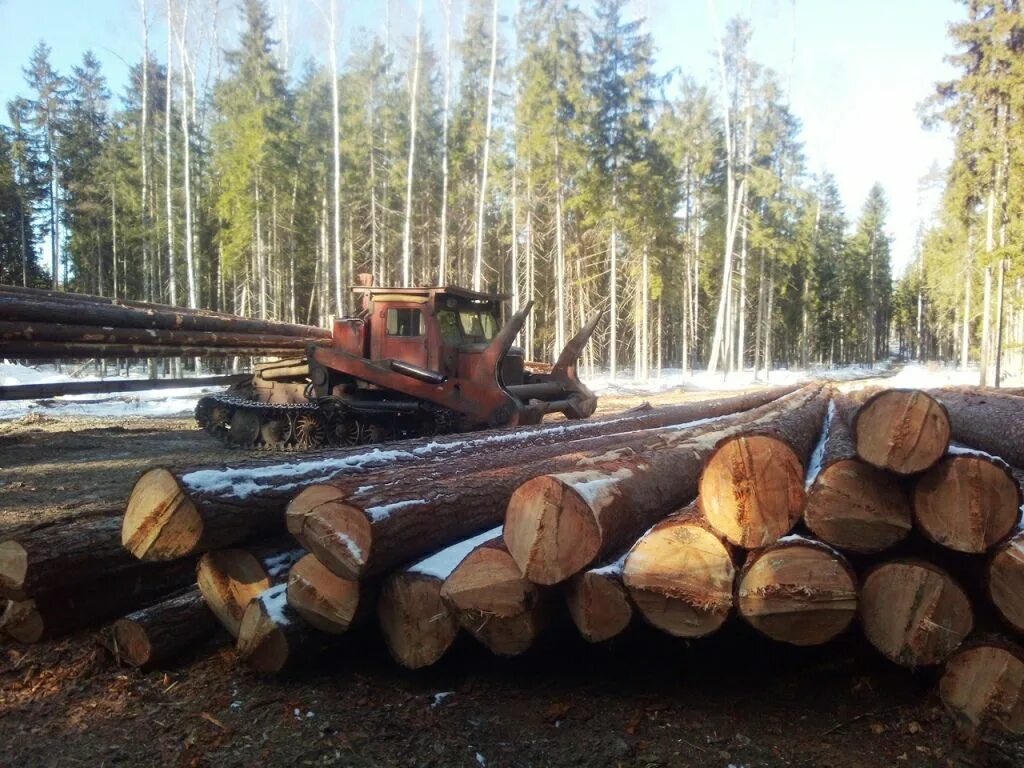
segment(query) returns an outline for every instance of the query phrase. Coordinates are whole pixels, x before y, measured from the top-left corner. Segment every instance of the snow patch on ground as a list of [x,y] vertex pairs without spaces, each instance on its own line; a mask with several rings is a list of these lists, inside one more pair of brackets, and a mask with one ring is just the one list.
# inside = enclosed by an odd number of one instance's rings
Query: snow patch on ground
[[500,535],[502,531],[502,526],[498,526],[450,546],[408,567],[409,572],[421,574],[443,580],[447,578],[470,552],[479,545]]
[[430,707],[430,709],[435,709],[443,703],[448,698],[454,695],[456,691],[443,691],[443,692],[434,693]]

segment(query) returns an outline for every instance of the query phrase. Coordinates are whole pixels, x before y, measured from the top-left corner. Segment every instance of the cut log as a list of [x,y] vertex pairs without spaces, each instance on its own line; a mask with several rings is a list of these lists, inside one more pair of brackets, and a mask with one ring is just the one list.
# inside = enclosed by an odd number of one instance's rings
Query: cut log
[[331,337],[331,331],[316,327],[253,319],[232,315],[157,305],[145,308],[121,304],[105,306],[96,302],[85,311],[80,302],[0,295],[0,316],[9,321],[80,324],[126,328],[140,328],[237,333],[272,334],[294,337],[327,339]]
[[[395,442],[383,449],[363,447],[331,451],[312,458],[281,460],[251,460],[225,468],[200,467],[177,471],[158,467],[143,474],[134,487],[127,506],[122,533],[123,545],[139,559],[166,560],[229,546],[240,541],[281,531],[286,506],[302,488],[330,481],[336,489],[328,494],[339,499],[361,489],[368,493],[396,481],[405,482],[412,464],[422,476],[437,477],[468,473],[467,466],[482,468],[523,464],[564,454],[650,438],[636,430],[673,427],[680,429],[690,423],[737,413],[771,402],[792,388],[779,388],[750,395],[663,408],[583,422],[554,423],[447,436]],[[442,539],[408,555],[407,560],[446,543]]]
[[[817,433],[828,399],[817,386],[746,414],[746,418],[712,425],[713,431],[661,436],[643,452],[612,451],[577,462],[577,470],[538,476],[518,487],[509,502],[503,531],[507,547],[527,578],[539,584],[556,584],[628,545],[658,520],[692,500],[697,494],[703,462],[719,446],[734,436],[795,419],[818,423],[809,431]],[[795,474],[802,503],[802,469]]]
[[141,564],[121,548],[119,536],[121,521],[117,516],[105,515],[70,521],[58,521],[22,531],[0,542],[0,595],[17,600],[25,600],[34,595],[74,586],[125,571],[140,571]]
[[812,407],[786,411],[770,422],[723,439],[707,461],[700,479],[700,494],[705,515],[712,527],[734,544],[746,548],[757,548],[769,545],[793,529],[802,514],[805,498],[805,471],[822,430],[826,409],[825,398],[818,398]]
[[925,471],[935,465],[944,455],[949,444],[951,434],[949,414],[944,406],[926,393],[916,390],[889,389],[872,396],[857,411],[853,419],[853,429],[858,455],[871,465],[902,475],[909,475]]
[[821,540],[833,546],[856,553],[865,554],[883,551],[905,538],[912,528],[912,513],[909,497],[895,477],[863,461],[857,456],[855,442],[842,410],[832,407],[827,431],[818,462],[813,461],[808,476],[809,485],[803,514],[805,525]]
[[217,619],[207,606],[198,588],[192,587],[181,594],[125,616],[113,624],[113,635],[118,656],[136,667],[149,667],[163,663],[212,635],[218,625]]
[[461,561],[479,544],[492,538],[500,532],[494,529],[449,546],[422,560],[392,573],[384,580],[377,606],[379,622],[386,645],[395,661],[408,669],[417,669],[434,664],[447,652],[458,634],[459,626],[456,616],[440,594],[444,581]]
[[496,655],[509,657],[521,654],[530,648],[545,626],[549,615],[547,596],[537,586],[525,579],[504,545],[500,530],[495,530],[492,538],[477,545],[465,556],[443,583],[440,595],[451,607],[460,625]]
[[939,686],[940,698],[963,733],[975,738],[990,732],[1017,735],[1024,735],[1024,651],[1019,647],[1005,642],[989,640],[973,643],[957,652],[947,661]]
[[638,611],[649,624],[675,637],[696,638],[710,634],[722,625],[732,610],[735,573],[734,551],[721,535],[712,529],[704,517],[698,501],[658,523],[640,538],[627,554],[623,571],[623,580]]
[[251,374],[234,374],[213,376],[170,379],[109,379],[98,381],[80,381],[0,386],[0,401],[45,399],[70,395],[85,394],[104,394],[182,388],[221,386],[228,386],[246,381],[251,378]]
[[250,602],[274,585],[286,581],[289,569],[303,554],[302,549],[296,549],[293,542],[278,541],[243,549],[239,548],[213,551],[205,554],[200,558],[196,571],[196,578],[198,587],[210,609],[224,628],[236,639],[239,635],[241,621]]
[[[416,488],[409,489],[406,472],[390,476],[398,482],[372,483],[351,492],[351,481],[323,483],[307,487],[289,504],[287,514],[288,531],[337,575],[354,579],[378,574],[450,542],[499,523],[514,491],[527,480],[547,472],[593,466],[597,458],[611,464],[616,457],[632,457],[672,445],[727,424],[744,423],[774,406],[770,405],[745,413],[719,417],[710,423],[626,434],[612,434],[532,449],[509,450],[501,456],[484,454],[462,463],[450,462],[446,469],[418,475]],[[585,478],[593,473],[589,470],[577,474]]]
[[143,345],[147,346],[228,348],[233,347],[291,349],[295,352],[304,352],[307,346],[317,342],[319,338],[268,334],[165,330],[54,323],[27,323],[7,321],[0,321],[0,341],[6,349],[6,343],[43,342],[82,345]]
[[1017,632],[1024,635],[1024,528],[1012,537],[995,548],[987,565],[987,589],[992,602],[1001,617]]
[[312,553],[305,555],[292,566],[288,575],[287,598],[289,605],[309,624],[320,631],[330,634],[344,634],[355,623],[357,616],[365,612],[366,597],[359,582],[341,578],[326,568]]
[[961,644],[973,627],[973,610],[966,594],[948,573],[931,564],[919,561],[901,560],[883,564],[872,569],[864,576],[860,596],[861,623],[867,639],[882,654],[898,664],[909,667],[927,666],[941,663]]
[[156,603],[193,583],[195,564],[189,560],[155,569],[146,569],[145,573],[128,572],[52,592],[42,593],[23,601],[10,601],[0,622],[5,632],[15,639],[25,643],[33,643],[61,636],[80,629],[96,626],[108,620],[123,616],[142,607]]
[[951,448],[951,454],[917,480],[914,492],[914,513],[918,526],[927,538],[938,544],[960,552],[983,553],[1016,529],[1021,517],[1022,492],[1009,466],[1000,459],[981,452]]
[[28,342],[0,342],[0,354],[8,358],[41,360],[110,358],[213,357],[293,357],[299,347],[295,345],[260,346],[256,344],[244,346],[176,346],[152,344],[96,344],[65,342],[32,341]]
[[248,604],[240,624],[236,647],[240,657],[254,671],[264,674],[278,674],[296,669],[309,657],[309,653],[315,632],[286,601],[286,583],[280,583],[266,590]]
[[626,630],[632,620],[633,606],[628,592],[623,583],[623,572],[626,552],[611,562],[586,570],[574,576],[566,583],[565,598],[570,617],[584,639],[593,643],[603,642],[617,636]]
[[1024,398],[1008,395],[1000,395],[992,393],[978,394],[968,392],[943,390],[935,393],[948,411],[952,433],[952,439],[958,443],[998,456],[1013,466],[1024,468]]
[[797,646],[821,645],[837,637],[849,627],[857,612],[857,582],[855,573],[845,558],[832,548],[813,540],[798,536],[789,536],[764,549],[749,553],[737,583],[737,608],[740,615],[760,633],[772,639]]

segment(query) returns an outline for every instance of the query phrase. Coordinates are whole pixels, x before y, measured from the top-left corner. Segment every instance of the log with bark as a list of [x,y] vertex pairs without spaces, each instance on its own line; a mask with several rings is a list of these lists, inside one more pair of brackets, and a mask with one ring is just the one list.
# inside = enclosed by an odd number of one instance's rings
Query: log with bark
[[278,674],[295,670],[314,656],[312,651],[316,633],[287,602],[286,593],[287,584],[282,582],[267,589],[249,603],[245,610],[239,629],[236,645],[240,658],[255,671],[264,674]]
[[698,500],[658,523],[642,536],[628,552],[623,569],[623,581],[637,610],[649,624],[675,637],[696,638],[711,634],[723,624],[732,610],[736,554],[733,548],[705,519]]
[[26,600],[11,600],[0,622],[5,632],[15,639],[29,644],[61,636],[77,630],[95,626],[157,602],[195,582],[195,564],[191,561],[183,561],[139,572],[130,571],[36,595]]
[[[351,491],[352,480],[333,481],[307,487],[289,504],[287,512],[288,531],[337,575],[355,579],[378,574],[457,539],[499,523],[512,496],[525,481],[547,473],[594,466],[596,461],[639,456],[728,424],[743,423],[781,407],[772,403],[752,411],[723,416],[696,426],[681,425],[675,428],[598,436],[563,444],[518,449],[498,455],[480,454],[425,475],[420,470],[415,488],[409,488],[406,472],[388,476],[398,482],[370,482]],[[599,470],[587,470],[576,474],[584,478]],[[624,539],[617,543],[623,547],[630,542]],[[565,539],[566,547],[575,543]]]
[[87,343],[36,341],[0,342],[0,355],[8,358],[45,360],[107,358],[216,357],[293,357],[301,347],[291,344],[286,346],[278,345],[261,346],[257,343],[234,346],[207,346],[183,345],[179,346],[135,343]]
[[822,645],[839,636],[849,627],[857,613],[857,578],[851,566],[839,552],[820,542],[799,536],[789,536],[766,548],[749,553],[737,581],[736,599],[738,613],[760,633],[772,639],[798,646]]
[[957,448],[919,479],[914,490],[914,514],[918,527],[929,540],[959,552],[983,553],[1016,530],[1021,518],[1022,492],[1011,468],[1001,459],[982,452]]
[[609,640],[624,632],[632,621],[633,605],[623,581],[623,574],[626,552],[612,561],[586,570],[574,576],[566,583],[565,598],[570,617],[584,639],[593,643]]
[[494,529],[451,545],[411,565],[393,572],[383,581],[377,606],[379,624],[386,644],[394,660],[408,669],[417,669],[434,664],[448,651],[458,634],[459,626],[456,616],[441,595],[442,584],[463,559],[479,544],[492,538],[500,532]]
[[160,664],[193,647],[214,633],[219,625],[217,619],[210,610],[197,587],[191,587],[182,593],[132,613],[116,621],[113,626],[113,635],[117,656],[133,666],[143,668]]
[[1024,635],[1024,529],[1020,529],[1016,534],[1000,544],[994,549],[987,565],[986,584],[989,597],[999,614],[1017,633]]
[[940,698],[962,732],[974,740],[989,733],[1020,735],[1024,734],[1024,651],[1018,646],[999,639],[987,639],[968,643],[948,659],[939,686]]
[[198,587],[210,609],[224,628],[234,637],[238,637],[242,619],[250,602],[274,585],[286,581],[289,569],[303,555],[303,551],[295,546],[294,542],[281,540],[249,547],[218,550],[204,554],[199,560],[196,570],[196,579]]
[[80,302],[5,295],[0,295],[0,316],[8,321],[103,326],[126,328],[149,328],[153,329],[282,335],[291,337],[328,339],[332,336],[331,331],[313,326],[299,325],[167,306],[136,307],[124,304],[105,305],[94,302],[85,308]]
[[998,456],[1011,465],[1024,468],[1024,398],[990,393],[979,394],[970,392],[941,390],[935,393],[948,411],[953,441]]
[[709,457],[701,475],[699,488],[703,511],[709,523],[733,544],[746,548],[757,548],[767,546],[789,532],[800,518],[804,505],[806,468],[821,433],[826,413],[827,396],[818,396],[808,407],[791,409],[781,412],[771,420],[722,439]]
[[493,537],[476,545],[458,564],[442,585],[441,596],[449,605],[461,627],[496,655],[509,657],[522,654],[531,647],[544,628],[550,616],[550,595],[524,578],[505,547],[499,530],[495,530]]
[[909,475],[925,471],[935,465],[946,452],[951,436],[950,417],[942,403],[920,390],[889,389],[875,394],[856,410],[852,425],[858,455],[871,465],[902,475]]
[[192,377],[169,379],[111,379],[87,381],[58,382],[39,384],[26,384],[7,386],[0,386],[0,401],[45,399],[80,394],[104,394],[182,388],[221,386],[229,386],[247,381],[251,378],[251,374],[234,374],[200,377]]
[[147,329],[47,322],[29,323],[0,320],[0,347],[5,349],[8,343],[16,344],[36,342],[93,346],[120,345],[135,345],[168,347],[170,355],[178,347],[207,347],[221,349],[238,347],[249,348],[291,349],[293,353],[304,352],[307,346],[319,340],[317,336],[296,336],[279,334]]
[[330,634],[342,634],[348,631],[367,610],[367,596],[365,586],[356,581],[342,578],[331,572],[312,553],[307,553],[292,566],[288,574],[287,599],[289,604],[305,621],[318,630]]
[[121,520],[114,514],[101,514],[71,521],[61,520],[22,530],[0,542],[0,596],[21,600],[25,600],[36,594],[45,593],[94,581],[101,577],[129,571],[144,573],[146,568],[121,548],[119,536]]
[[915,560],[899,560],[882,564],[869,570],[862,581],[860,596],[861,623],[866,637],[877,650],[892,661],[907,667],[927,666],[941,663],[959,646],[972,630],[974,619],[972,606],[965,592],[949,573],[929,563]]
[[865,554],[880,552],[903,540],[912,529],[912,516],[910,500],[896,477],[863,461],[858,457],[854,440],[845,416],[844,402],[837,397],[831,409],[825,441],[820,448],[820,460],[808,472],[808,488],[803,514],[805,525],[822,541],[851,552]]
[[[360,488],[381,487],[408,476],[410,465],[434,477],[464,473],[462,462],[475,462],[477,466],[505,466],[512,463],[525,463],[526,449],[532,450],[533,460],[648,437],[639,433],[612,439],[615,434],[677,425],[737,413],[772,402],[791,388],[779,388],[749,395],[662,408],[575,423],[553,423],[509,429],[488,430],[470,435],[454,435],[395,442],[384,448],[357,447],[290,460],[250,460],[224,468],[199,467],[174,471],[159,466],[143,474],[134,486],[127,505],[122,532],[123,545],[139,559],[165,560],[225,547],[248,538],[268,535],[283,529],[283,512],[298,492],[309,486],[331,481],[339,498]],[[566,440],[602,439],[604,443],[570,443]]]

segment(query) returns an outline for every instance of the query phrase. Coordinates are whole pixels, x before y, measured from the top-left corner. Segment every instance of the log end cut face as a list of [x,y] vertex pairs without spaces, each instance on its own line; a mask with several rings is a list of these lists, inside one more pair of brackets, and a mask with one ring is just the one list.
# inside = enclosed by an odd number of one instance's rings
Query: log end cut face
[[378,603],[378,618],[385,641],[394,659],[405,668],[416,669],[434,664],[447,652],[459,632],[457,620],[440,596],[441,582],[437,578],[405,572],[397,572],[384,581]]
[[906,537],[912,528],[912,512],[908,496],[892,476],[859,460],[840,460],[822,469],[808,493],[804,513],[805,524],[817,537],[833,546],[861,554],[880,552],[894,545]]
[[197,566],[197,584],[206,603],[221,623],[233,637],[239,637],[243,617],[250,604],[263,592],[271,586],[271,581],[259,559],[250,552],[240,549],[227,549],[206,553],[200,559]]
[[135,484],[127,504],[122,527],[122,545],[137,558],[144,560],[172,560],[191,554],[200,543],[204,531],[203,521],[193,502],[172,472],[162,468],[155,468],[144,473]]
[[961,729],[971,735],[991,732],[1024,735],[1024,657],[1018,649],[989,644],[982,644],[957,652],[947,663],[939,687],[940,698]]
[[134,667],[142,667],[148,664],[152,655],[152,645],[146,632],[137,622],[129,619],[121,619],[113,624],[113,635],[118,654]]
[[728,439],[718,446],[705,467],[700,480],[700,496],[707,521],[731,543],[747,548],[757,548],[769,545],[791,530],[801,515],[805,499],[803,466],[798,456],[785,442],[767,435],[743,435]]
[[535,583],[549,585],[560,583],[586,567],[599,553],[601,542],[594,506],[607,503],[609,494],[586,492],[607,480],[605,474],[597,470],[590,472],[573,473],[570,479],[557,475],[545,475],[534,478],[519,486],[510,499],[504,525],[504,540],[509,552],[525,577]]
[[544,606],[538,604],[514,616],[504,617],[490,617],[478,615],[460,614],[459,622],[474,638],[485,646],[494,655],[502,657],[514,657],[522,654],[531,648],[546,626],[548,614]]
[[567,584],[566,601],[570,617],[584,639],[594,643],[606,641],[622,633],[628,626],[632,618],[633,609],[626,590],[619,579],[588,571],[572,578]]
[[839,554],[819,545],[797,544],[777,545],[756,556],[743,570],[737,588],[737,609],[746,621],[759,632],[775,640],[798,646],[810,646],[823,644],[835,638],[849,627],[857,612],[857,586],[853,570]]
[[360,587],[358,581],[341,578],[329,570],[313,554],[307,554],[292,567],[288,575],[287,597],[288,603],[305,621],[318,630],[331,634],[342,634],[348,631],[356,615],[360,600]]
[[730,611],[715,607],[694,606],[690,602],[648,590],[631,588],[629,591],[636,608],[645,621],[656,628],[670,635],[685,639],[705,637],[719,629],[728,617]]
[[1020,517],[1021,491],[1012,474],[1003,466],[987,458],[977,456],[957,455],[946,458],[920,478],[914,491],[914,509],[918,524],[927,537],[938,544],[961,552],[982,553],[1006,537],[1016,528]]
[[0,629],[17,641],[25,643],[35,643],[44,639],[46,631],[45,622],[36,605],[35,600],[30,599],[22,601],[9,601],[0,619]]
[[999,547],[989,562],[987,575],[988,591],[994,605],[1003,618],[1016,629],[1018,633],[1024,634],[1024,533],[1020,533]]
[[946,573],[937,567],[914,561],[898,561],[885,564],[869,572],[864,581],[860,601],[862,625],[867,638],[876,649],[892,661],[908,667],[924,666],[941,663],[958,647],[974,626],[972,607],[962,588]]
[[915,390],[887,390],[872,397],[859,408],[854,421],[856,449],[859,456],[870,464],[903,475],[913,474],[929,469],[944,456],[950,440],[951,430],[947,409],[926,393]]
[[459,612],[475,612],[485,616],[506,618],[519,615],[536,601],[538,589],[534,584],[526,579],[509,553],[502,547],[483,546],[476,549],[466,556],[445,580],[441,592],[442,596]]
[[346,502],[345,495],[341,490],[329,485],[312,485],[300,492],[289,504],[286,515],[288,531],[322,562],[330,570],[343,578],[358,579],[363,575],[372,551],[373,534],[369,515],[359,507]]
[[253,600],[245,611],[240,624],[237,647],[240,656],[248,666],[257,672],[265,674],[276,674],[285,669],[289,662],[290,651],[287,632],[268,614],[261,600]]
[[24,547],[16,541],[12,540],[0,542],[0,589],[11,596],[23,596],[23,589],[28,571],[29,557]]

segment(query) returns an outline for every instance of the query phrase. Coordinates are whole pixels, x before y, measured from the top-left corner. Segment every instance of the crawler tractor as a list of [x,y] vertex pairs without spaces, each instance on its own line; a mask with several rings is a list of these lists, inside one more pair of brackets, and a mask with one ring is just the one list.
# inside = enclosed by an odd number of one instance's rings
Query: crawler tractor
[[596,410],[596,396],[577,378],[577,360],[600,318],[596,314],[564,348],[554,365],[543,371],[525,362],[523,350],[512,346],[533,304],[528,304],[501,326],[501,308],[506,296],[455,288],[390,288],[362,286],[352,289],[362,300],[359,314],[334,321],[332,338],[307,347],[307,357],[261,365],[249,380],[220,394],[203,397],[195,409],[198,424],[228,445],[273,450],[302,450],[325,446],[355,445],[418,436],[540,422],[545,414],[559,412],[571,419],[587,418]]

